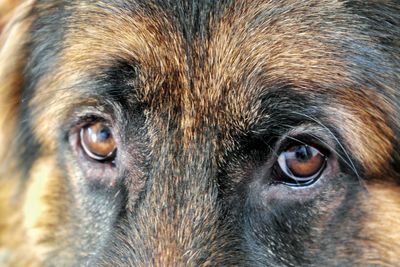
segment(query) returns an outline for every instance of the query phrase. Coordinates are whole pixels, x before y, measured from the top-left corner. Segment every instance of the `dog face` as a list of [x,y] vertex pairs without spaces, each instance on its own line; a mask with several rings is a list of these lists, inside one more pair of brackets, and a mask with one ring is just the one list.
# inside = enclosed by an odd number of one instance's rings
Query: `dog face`
[[87,1],[38,0],[25,2],[3,34],[0,61],[0,150],[2,157],[0,197],[0,261],[11,266],[259,266],[313,266],[394,265],[400,261],[399,111],[400,99],[400,5],[395,1],[142,1]]

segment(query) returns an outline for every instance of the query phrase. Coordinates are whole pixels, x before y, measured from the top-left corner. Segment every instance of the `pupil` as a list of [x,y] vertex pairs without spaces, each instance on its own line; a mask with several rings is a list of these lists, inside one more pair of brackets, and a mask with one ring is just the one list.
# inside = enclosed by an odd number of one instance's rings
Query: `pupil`
[[311,157],[311,155],[310,150],[308,146],[301,146],[296,150],[295,155],[297,160],[303,162],[308,161]]
[[98,137],[99,141],[105,141],[110,138],[111,134],[109,129],[107,128],[102,128],[98,133]]

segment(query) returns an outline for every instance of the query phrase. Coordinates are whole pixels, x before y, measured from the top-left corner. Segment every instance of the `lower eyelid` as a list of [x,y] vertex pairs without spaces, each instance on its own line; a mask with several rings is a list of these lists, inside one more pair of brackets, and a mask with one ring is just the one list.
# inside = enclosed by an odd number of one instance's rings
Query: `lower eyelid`
[[263,186],[262,195],[265,201],[279,200],[280,201],[306,201],[314,198],[321,194],[327,190],[327,188],[333,188],[333,183],[337,180],[335,179],[340,173],[339,165],[336,156],[332,156],[326,159],[326,166],[320,175],[315,181],[308,185],[299,187],[293,186],[289,186],[282,183],[264,184]]

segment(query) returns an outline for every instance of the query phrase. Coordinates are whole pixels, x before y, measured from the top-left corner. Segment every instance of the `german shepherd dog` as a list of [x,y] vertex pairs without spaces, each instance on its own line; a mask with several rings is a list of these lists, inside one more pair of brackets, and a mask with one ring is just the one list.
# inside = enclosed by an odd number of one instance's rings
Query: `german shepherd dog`
[[219,0],[26,0],[15,12],[2,34],[0,58],[0,150],[1,154],[0,215],[0,266],[21,267],[54,266],[400,266],[400,2],[396,0]]

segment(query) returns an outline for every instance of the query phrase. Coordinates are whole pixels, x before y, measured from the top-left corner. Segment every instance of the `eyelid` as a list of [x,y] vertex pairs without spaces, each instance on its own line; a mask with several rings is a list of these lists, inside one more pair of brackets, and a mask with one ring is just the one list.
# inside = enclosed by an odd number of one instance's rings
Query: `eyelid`
[[311,144],[323,153],[324,155],[329,156],[330,152],[336,150],[336,146],[332,134],[330,131],[317,125],[309,124],[305,124],[292,129],[284,134],[279,138],[275,144],[274,149],[276,157],[277,156],[284,151],[295,144],[302,145],[307,145]]
[[277,143],[275,153],[277,156],[283,152],[287,151],[290,147],[301,145],[311,146],[319,150],[323,155],[327,156],[328,153],[329,155],[329,147],[328,149],[329,144],[318,138],[318,139],[313,136],[312,136],[305,134],[301,134],[303,135],[293,136],[285,136],[283,140],[281,140]]

